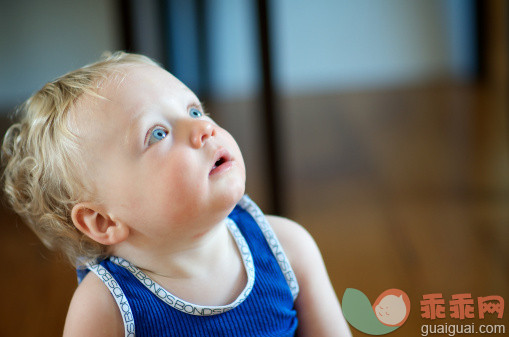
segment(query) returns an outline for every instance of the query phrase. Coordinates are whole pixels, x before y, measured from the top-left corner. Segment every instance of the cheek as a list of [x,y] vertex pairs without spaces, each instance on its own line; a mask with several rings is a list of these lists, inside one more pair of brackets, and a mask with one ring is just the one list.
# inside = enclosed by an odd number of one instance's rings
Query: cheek
[[[162,208],[159,211],[179,213],[188,211],[193,205],[198,197],[203,193],[202,189],[204,185],[199,171],[196,170],[196,165],[193,165],[193,158],[188,158],[185,160],[172,160],[163,164],[159,167],[152,169],[145,174],[145,179],[141,179],[140,183],[142,184],[143,194],[146,198],[150,197],[152,201],[149,206]],[[176,153],[174,158],[178,157]]]

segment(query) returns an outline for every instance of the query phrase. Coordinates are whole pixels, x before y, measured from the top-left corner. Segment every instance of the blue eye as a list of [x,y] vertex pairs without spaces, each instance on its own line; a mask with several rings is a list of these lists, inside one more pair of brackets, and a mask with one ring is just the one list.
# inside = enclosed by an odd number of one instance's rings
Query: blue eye
[[189,115],[193,118],[198,118],[203,116],[203,113],[199,110],[195,108],[191,108],[189,112]]
[[168,131],[161,127],[155,127],[150,133],[147,144],[150,145],[159,141],[163,139],[168,135]]

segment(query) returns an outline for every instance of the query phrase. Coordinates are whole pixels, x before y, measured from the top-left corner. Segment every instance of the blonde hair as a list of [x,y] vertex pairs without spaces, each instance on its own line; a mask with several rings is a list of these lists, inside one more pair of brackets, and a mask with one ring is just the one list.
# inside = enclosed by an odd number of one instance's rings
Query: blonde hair
[[75,106],[78,99],[86,94],[98,97],[97,90],[101,82],[107,79],[113,74],[122,74],[121,67],[130,64],[159,65],[147,57],[140,55],[120,52],[106,54],[98,61],[66,74],[47,84],[21,105],[17,111],[21,121],[11,126],[5,134],[1,154],[2,163],[5,168],[2,178],[8,202],[48,248],[62,251],[74,265],[79,264],[78,258],[86,261],[100,259],[106,255],[106,247],[94,241],[76,229],[71,218],[71,212],[74,205],[90,194],[80,175],[81,168],[75,164],[79,156],[78,138],[69,130],[69,111]]

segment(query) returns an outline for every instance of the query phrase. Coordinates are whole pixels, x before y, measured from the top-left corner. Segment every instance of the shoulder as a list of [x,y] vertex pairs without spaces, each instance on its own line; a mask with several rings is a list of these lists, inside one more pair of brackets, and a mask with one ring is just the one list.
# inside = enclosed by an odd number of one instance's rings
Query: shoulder
[[90,271],[77,288],[71,301],[66,320],[64,330],[64,336],[124,336],[124,331],[123,322],[117,305],[113,297],[103,282]]
[[322,258],[314,239],[306,229],[299,224],[289,219],[277,216],[267,215],[266,218],[284,249],[286,254],[299,281],[306,277],[308,274],[306,271],[308,267],[318,260],[321,262]]
[[307,337],[316,336],[332,337],[341,336],[351,336],[348,326],[343,316],[334,290],[329,278],[319,249],[309,232],[295,222],[281,217],[267,216],[267,219],[284,249],[297,278],[299,285],[300,291],[295,303],[299,322],[298,335]]

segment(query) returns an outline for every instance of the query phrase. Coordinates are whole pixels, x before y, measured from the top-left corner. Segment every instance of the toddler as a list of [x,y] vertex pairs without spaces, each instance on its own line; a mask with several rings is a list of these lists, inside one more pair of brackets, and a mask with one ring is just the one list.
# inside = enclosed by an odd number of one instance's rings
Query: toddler
[[287,219],[264,215],[252,200],[245,196],[245,168],[240,150],[232,136],[207,116],[198,98],[176,78],[145,56],[116,52],[47,84],[20,107],[21,122],[12,126],[5,135],[2,151],[4,189],[13,208],[49,248],[61,250],[77,268],[80,282],[71,301],[63,336],[322,336],[350,336],[318,249],[310,235],[299,225]]

